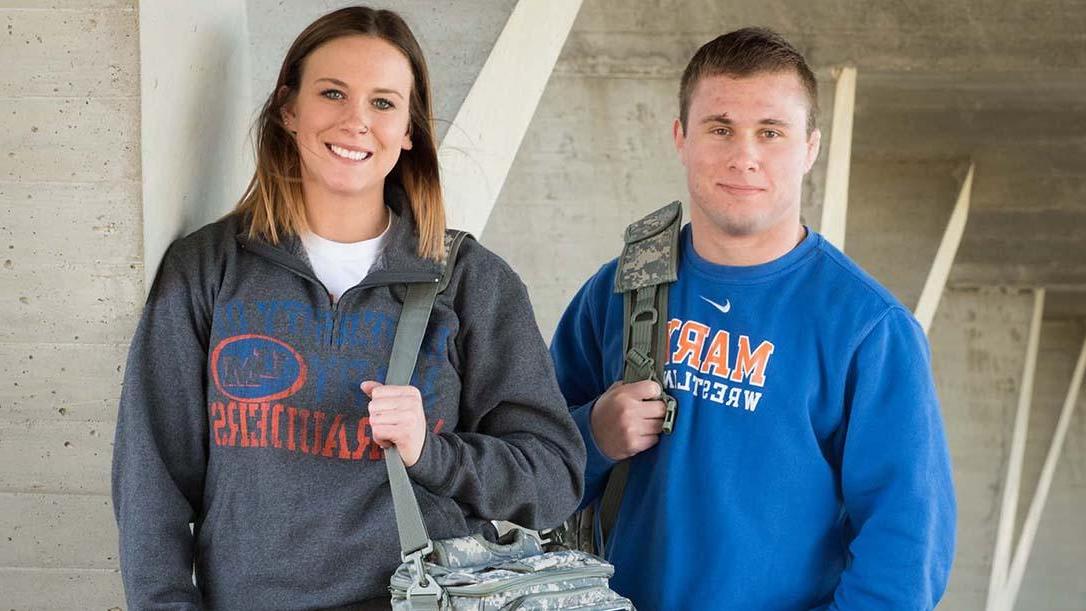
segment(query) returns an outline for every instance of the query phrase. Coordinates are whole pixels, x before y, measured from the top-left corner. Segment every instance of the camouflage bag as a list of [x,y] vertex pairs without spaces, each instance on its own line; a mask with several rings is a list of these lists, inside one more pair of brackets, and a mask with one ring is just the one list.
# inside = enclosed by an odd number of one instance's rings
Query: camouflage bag
[[[441,590],[434,608],[478,611],[576,609],[587,611],[633,610],[631,601],[611,591],[607,584],[614,571],[612,566],[599,558],[577,550],[544,552],[540,539],[528,531],[515,529],[497,543],[489,542],[482,535],[435,541],[429,562],[423,562],[422,573]],[[420,572],[410,563],[402,564],[391,579],[392,607],[396,611],[421,609],[418,598],[408,595]]]
[[[495,543],[479,535],[435,541],[429,539],[406,469],[396,447],[385,449],[385,462],[389,478],[403,562],[389,581],[393,609],[400,611],[441,610],[463,611],[573,609],[585,611],[609,611],[632,610],[633,604],[607,587],[615,568],[600,558],[575,550],[544,551],[542,541],[532,533],[517,528]],[[387,384],[407,386],[410,382],[425,331],[436,296],[447,285],[459,246],[466,234],[462,232],[449,232],[446,243],[448,255],[441,281],[409,284],[394,340],[386,380]]]

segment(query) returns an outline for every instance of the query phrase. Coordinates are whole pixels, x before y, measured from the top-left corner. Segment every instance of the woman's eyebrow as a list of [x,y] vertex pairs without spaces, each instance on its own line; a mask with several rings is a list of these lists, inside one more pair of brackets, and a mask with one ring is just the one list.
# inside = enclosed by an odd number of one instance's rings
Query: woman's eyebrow
[[343,88],[349,89],[350,88],[348,84],[338,79],[333,78],[329,77],[323,77],[315,80],[315,82],[327,81]]

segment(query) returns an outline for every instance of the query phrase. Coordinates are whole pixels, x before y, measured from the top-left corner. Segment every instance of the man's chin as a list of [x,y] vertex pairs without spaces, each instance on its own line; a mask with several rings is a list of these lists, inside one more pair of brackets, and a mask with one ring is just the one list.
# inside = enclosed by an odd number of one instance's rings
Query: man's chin
[[714,229],[722,234],[730,237],[741,238],[753,236],[765,231],[765,224],[763,219],[755,218],[738,218],[731,216],[708,215],[708,219],[712,224]]

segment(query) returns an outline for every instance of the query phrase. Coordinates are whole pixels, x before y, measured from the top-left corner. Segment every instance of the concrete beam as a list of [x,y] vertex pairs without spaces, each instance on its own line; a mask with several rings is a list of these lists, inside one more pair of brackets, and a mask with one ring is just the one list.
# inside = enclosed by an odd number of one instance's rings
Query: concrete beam
[[142,160],[145,282],[149,290],[163,252],[174,239],[224,214],[233,207],[252,174],[252,162],[246,146],[251,119],[247,17],[245,0],[198,0],[182,3],[139,1],[141,118],[141,152]]
[[855,107],[856,83],[856,67],[846,66],[837,71],[835,95],[822,214],[822,219],[819,231],[828,241],[840,250],[844,251],[848,197],[849,176],[851,160],[852,132]]
[[1002,600],[1001,611],[1012,611],[1019,592],[1026,567],[1030,556],[1041,516],[1045,507],[1057,464],[1062,451],[1086,370],[1086,338],[1084,338],[1082,346],[1059,418],[1053,438],[1044,462],[1039,480],[1026,517],[1022,527],[1022,532],[1010,566],[1007,583]]
[[963,235],[968,217],[971,192],[974,174],[974,166],[971,163],[946,229],[920,297],[915,314],[926,334],[929,330],[936,311]]
[[542,94],[581,5],[581,0],[519,0],[438,150],[449,226],[466,230],[477,236],[481,235],[535,111]]
[[991,570],[986,611],[1000,611],[1007,582],[1019,494],[1033,391],[1045,298],[1044,288],[1035,291],[1033,309],[1014,425],[1006,482],[1003,492],[1001,512]]

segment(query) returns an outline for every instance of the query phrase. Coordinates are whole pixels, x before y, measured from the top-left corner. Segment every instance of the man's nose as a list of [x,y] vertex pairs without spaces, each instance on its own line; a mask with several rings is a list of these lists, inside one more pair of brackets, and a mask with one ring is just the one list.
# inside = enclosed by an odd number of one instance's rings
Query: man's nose
[[742,139],[734,144],[731,148],[728,160],[728,165],[729,169],[741,172],[756,172],[759,167],[758,156],[754,144],[746,139]]

